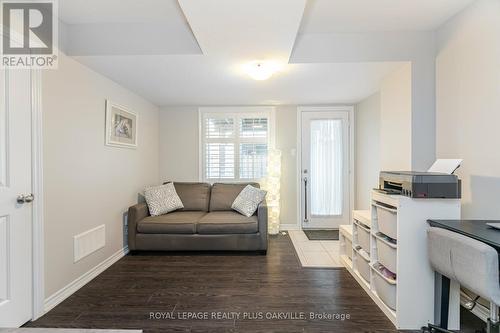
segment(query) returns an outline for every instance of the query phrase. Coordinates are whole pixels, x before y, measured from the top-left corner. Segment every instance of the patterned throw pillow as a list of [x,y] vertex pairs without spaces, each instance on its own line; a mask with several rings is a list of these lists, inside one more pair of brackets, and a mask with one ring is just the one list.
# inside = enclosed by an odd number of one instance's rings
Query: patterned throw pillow
[[156,216],[165,214],[174,211],[178,209],[184,208],[183,204],[176,192],[175,188],[173,183],[167,183],[167,184],[158,186],[150,187],[145,190],[145,197],[151,216]]
[[257,209],[259,204],[263,201],[265,197],[267,192],[263,190],[254,187],[248,184],[240,193],[236,198],[233,203],[231,207],[238,212],[245,216],[249,217],[253,215]]

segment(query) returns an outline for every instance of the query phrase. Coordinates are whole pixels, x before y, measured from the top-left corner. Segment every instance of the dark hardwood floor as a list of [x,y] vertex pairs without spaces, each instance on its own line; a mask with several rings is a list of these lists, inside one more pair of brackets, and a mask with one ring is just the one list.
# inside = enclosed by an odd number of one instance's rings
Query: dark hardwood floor
[[[244,254],[143,254],[126,256],[80,290],[37,321],[29,323],[27,327],[123,329],[143,329],[145,333],[162,332],[360,332],[396,332],[392,324],[358,285],[345,269],[306,269],[301,267],[288,236],[271,237],[267,256]],[[230,318],[202,320],[178,318],[189,313],[206,313],[210,316],[217,312],[223,313],[240,312],[240,319]],[[281,313],[295,313],[296,317],[300,311],[306,314],[306,319],[242,319],[245,312],[247,316],[272,315],[277,316]],[[310,312],[318,314],[348,314],[351,319],[341,320],[309,319]],[[151,319],[152,315],[170,315],[176,318]]]

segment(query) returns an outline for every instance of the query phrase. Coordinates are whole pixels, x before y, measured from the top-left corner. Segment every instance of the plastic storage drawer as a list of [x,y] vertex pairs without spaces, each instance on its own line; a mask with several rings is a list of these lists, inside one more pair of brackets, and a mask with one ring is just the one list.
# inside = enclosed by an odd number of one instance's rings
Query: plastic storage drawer
[[377,205],[376,207],[378,226],[380,232],[390,237],[390,238],[397,239],[397,214],[395,209],[388,208],[382,207]]
[[396,305],[397,285],[396,281],[391,280],[384,277],[382,275],[376,268],[372,268],[373,272],[373,280],[376,292],[379,297],[387,306],[393,310],[396,310]]
[[359,252],[355,255],[357,255],[357,268],[359,273],[364,280],[368,283],[369,283],[370,279],[370,265],[369,260],[365,259],[363,255],[362,256]]
[[358,245],[362,247],[366,252],[370,253],[370,229],[369,229],[363,225],[356,223],[356,227],[358,239]]
[[377,247],[378,261],[389,270],[397,275],[397,244],[391,244],[387,241],[381,239],[377,237],[376,240]]
[[348,257],[348,258],[352,260],[352,254],[353,250],[352,247],[352,243],[350,239],[345,238],[345,252]]

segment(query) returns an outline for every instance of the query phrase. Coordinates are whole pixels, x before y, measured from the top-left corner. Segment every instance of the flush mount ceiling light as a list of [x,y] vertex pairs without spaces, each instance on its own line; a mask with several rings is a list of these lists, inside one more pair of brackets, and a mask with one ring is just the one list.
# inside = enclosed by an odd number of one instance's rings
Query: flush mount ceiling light
[[272,75],[281,70],[282,66],[279,63],[271,61],[255,61],[244,65],[244,70],[249,76],[255,80],[259,80],[260,81],[269,79]]

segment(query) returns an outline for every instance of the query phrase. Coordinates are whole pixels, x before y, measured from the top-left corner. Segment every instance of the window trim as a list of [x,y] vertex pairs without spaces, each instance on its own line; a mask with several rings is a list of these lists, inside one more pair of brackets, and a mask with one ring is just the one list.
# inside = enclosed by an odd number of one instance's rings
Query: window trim
[[[205,176],[205,150],[203,147],[204,143],[210,141],[205,141],[204,134],[204,119],[208,116],[216,116],[231,115],[239,117],[246,116],[252,117],[259,116],[268,117],[268,136],[267,141],[268,149],[275,149],[275,108],[268,106],[236,107],[225,107],[200,107],[198,110],[198,158],[199,180],[201,182],[228,182],[233,183],[258,181],[261,179],[239,179],[239,169],[235,171],[235,176],[238,175],[238,178],[228,179],[207,179]],[[235,146],[235,164],[239,159],[239,144],[248,140],[250,142],[256,142],[256,138],[243,138],[237,137],[233,140],[231,139],[227,141],[234,142],[237,147],[237,150]],[[226,140],[223,138],[219,139],[214,139],[220,142]],[[240,126],[237,122],[234,126]],[[265,138],[261,141],[265,143]]]

